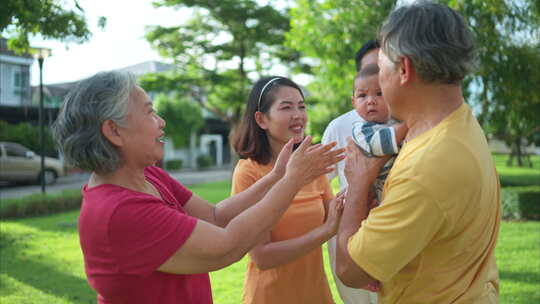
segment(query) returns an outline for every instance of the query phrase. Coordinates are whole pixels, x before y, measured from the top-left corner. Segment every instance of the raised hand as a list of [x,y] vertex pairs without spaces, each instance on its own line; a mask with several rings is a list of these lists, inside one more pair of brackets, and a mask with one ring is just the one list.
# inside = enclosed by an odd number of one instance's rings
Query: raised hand
[[329,235],[332,236],[336,234],[338,230],[340,221],[342,216],[344,207],[345,191],[342,191],[337,194],[335,198],[330,201],[327,212],[325,223],[324,225],[327,227]]
[[287,164],[291,156],[294,142],[294,138],[291,138],[284,146],[280,152],[277,158],[271,173],[272,174],[279,179],[280,178],[284,176],[286,172]]
[[311,143],[311,136],[307,136],[290,157],[286,170],[286,176],[289,176],[290,180],[297,183],[301,186],[305,185],[311,182],[321,175],[329,173],[334,169],[331,166],[345,158],[343,153],[346,149],[332,149],[336,145],[335,141],[329,144],[310,147]]

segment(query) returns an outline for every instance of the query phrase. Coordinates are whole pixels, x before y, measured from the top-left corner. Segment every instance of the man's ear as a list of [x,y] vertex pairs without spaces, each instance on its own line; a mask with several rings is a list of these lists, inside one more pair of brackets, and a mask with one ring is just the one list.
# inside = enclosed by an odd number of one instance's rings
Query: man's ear
[[254,117],[256,122],[259,126],[260,128],[264,130],[268,129],[267,123],[266,122],[266,118],[264,114],[264,113],[258,111],[254,113]]
[[399,67],[400,77],[400,84],[405,84],[409,83],[415,79],[416,77],[416,73],[411,59],[405,56],[404,56],[402,57],[401,58],[401,62]]
[[114,122],[111,120],[107,120],[102,123],[101,127],[101,131],[105,138],[115,146],[122,146],[123,142],[122,138],[118,129],[118,125]]

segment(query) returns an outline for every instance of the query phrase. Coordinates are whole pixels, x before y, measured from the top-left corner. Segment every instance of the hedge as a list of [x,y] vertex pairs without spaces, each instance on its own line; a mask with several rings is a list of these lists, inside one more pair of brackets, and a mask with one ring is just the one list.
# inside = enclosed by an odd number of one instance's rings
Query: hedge
[[199,155],[197,158],[197,164],[199,169],[207,168],[213,165],[214,163],[212,156],[208,155]]
[[80,208],[82,199],[81,190],[77,189],[78,190],[66,190],[58,193],[50,194],[34,194],[20,198],[8,199],[2,199],[0,206],[0,219],[18,218],[44,215],[78,209]]
[[165,168],[168,170],[178,170],[182,169],[183,162],[182,159],[172,159],[174,160],[170,160],[166,161]]
[[525,187],[506,187],[502,189],[502,215],[503,219],[520,220],[540,220],[540,186],[529,186]]

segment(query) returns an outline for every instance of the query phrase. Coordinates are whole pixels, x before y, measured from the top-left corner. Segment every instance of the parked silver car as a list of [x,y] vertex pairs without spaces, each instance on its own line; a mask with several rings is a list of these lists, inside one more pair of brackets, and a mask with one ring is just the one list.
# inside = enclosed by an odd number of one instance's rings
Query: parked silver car
[[[9,182],[40,182],[41,158],[32,151],[20,144],[8,142],[0,142],[0,181]],[[55,183],[57,178],[65,174],[65,169],[63,163],[58,159],[47,157],[45,157],[45,164],[44,179],[46,184],[51,184]]]

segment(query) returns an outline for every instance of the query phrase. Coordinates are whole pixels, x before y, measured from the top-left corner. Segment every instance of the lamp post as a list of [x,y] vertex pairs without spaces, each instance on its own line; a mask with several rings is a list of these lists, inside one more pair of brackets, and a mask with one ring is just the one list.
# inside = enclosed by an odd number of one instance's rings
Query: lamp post
[[44,130],[44,109],[43,100],[44,102],[43,93],[43,65],[44,59],[51,55],[51,49],[45,48],[34,48],[34,58],[38,60],[40,77],[40,83],[39,114],[39,126],[40,148],[40,156],[41,160],[40,173],[40,178],[41,188],[43,195],[45,192],[45,168],[44,155],[45,151]]

